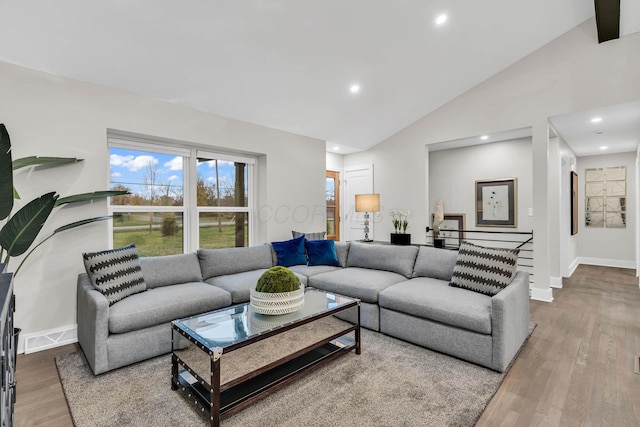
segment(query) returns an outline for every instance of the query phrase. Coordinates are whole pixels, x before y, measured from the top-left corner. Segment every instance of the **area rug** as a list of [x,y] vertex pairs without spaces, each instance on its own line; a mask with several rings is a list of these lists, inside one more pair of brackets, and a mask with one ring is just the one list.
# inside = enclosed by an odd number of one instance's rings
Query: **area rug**
[[[362,330],[362,354],[358,356],[353,353],[346,355],[223,421],[223,427],[272,426],[294,427],[312,426],[473,426],[500,385],[505,375],[368,330]],[[206,426],[209,422],[181,394],[170,389],[170,356],[166,355],[97,376],[93,375],[81,351],[57,357],[56,362],[61,381],[74,423],[78,427],[127,426]]]

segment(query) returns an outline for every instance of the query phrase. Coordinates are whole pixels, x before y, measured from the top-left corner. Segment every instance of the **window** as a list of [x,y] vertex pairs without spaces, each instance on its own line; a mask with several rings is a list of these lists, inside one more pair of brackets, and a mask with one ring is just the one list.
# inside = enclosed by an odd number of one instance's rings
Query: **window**
[[113,216],[112,245],[117,248],[134,242],[141,256],[153,256],[183,253],[202,248],[215,248],[251,245],[252,185],[254,159],[200,151],[194,148],[168,146],[113,138],[109,138],[110,168],[110,188],[131,191],[131,195],[112,197],[109,210]]
[[249,215],[250,211],[249,178],[252,163],[252,159],[230,158],[210,153],[199,151],[197,161],[197,200],[199,247],[204,248],[214,248],[240,246],[249,246]]
[[626,166],[619,166],[617,167],[595,168],[585,170],[585,224],[589,227],[620,228],[626,228]]

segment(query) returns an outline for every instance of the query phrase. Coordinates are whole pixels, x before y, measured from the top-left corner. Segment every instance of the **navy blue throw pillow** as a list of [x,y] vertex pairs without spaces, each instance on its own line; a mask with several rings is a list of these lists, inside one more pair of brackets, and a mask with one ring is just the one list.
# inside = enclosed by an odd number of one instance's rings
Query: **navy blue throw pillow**
[[307,265],[307,260],[305,252],[304,236],[302,236],[291,240],[279,242],[271,242],[273,248],[277,254],[278,260],[278,265],[286,267],[297,265]]
[[340,266],[335,247],[335,244],[333,240],[309,240],[305,242],[309,264],[310,265],[319,265]]

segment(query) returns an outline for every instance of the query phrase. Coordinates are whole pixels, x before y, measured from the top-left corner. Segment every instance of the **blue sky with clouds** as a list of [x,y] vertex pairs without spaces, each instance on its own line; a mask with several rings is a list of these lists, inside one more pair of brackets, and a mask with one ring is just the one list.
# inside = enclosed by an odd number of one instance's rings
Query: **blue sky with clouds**
[[[179,189],[183,186],[183,158],[179,156],[116,148],[110,148],[110,178],[111,186],[121,184],[131,189],[132,193],[143,195],[145,175],[149,175],[149,167],[155,168],[156,173],[155,185],[161,186],[170,184],[172,188]],[[235,177],[235,169],[232,161],[218,161],[219,177],[221,187],[233,184]],[[213,160],[198,163],[198,175],[204,179],[208,186],[216,185],[215,162]]]

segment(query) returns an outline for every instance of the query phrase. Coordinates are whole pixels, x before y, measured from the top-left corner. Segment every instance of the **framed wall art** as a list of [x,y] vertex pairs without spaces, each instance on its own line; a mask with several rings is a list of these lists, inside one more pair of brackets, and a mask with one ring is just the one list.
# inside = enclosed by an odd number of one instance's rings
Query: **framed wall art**
[[484,180],[476,180],[476,226],[481,227],[517,227],[517,178],[508,178],[506,179]]
[[576,235],[578,232],[578,177],[577,172],[571,171],[571,235]]
[[466,215],[463,213],[445,213],[443,222],[440,226],[440,236],[445,238],[445,247],[459,247],[462,241],[465,237],[465,233],[459,230],[465,230],[465,223]]

